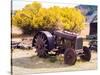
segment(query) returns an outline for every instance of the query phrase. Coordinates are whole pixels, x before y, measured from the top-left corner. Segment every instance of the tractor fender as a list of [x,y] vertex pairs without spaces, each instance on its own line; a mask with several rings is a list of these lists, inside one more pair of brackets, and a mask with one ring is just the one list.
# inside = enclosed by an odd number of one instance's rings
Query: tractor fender
[[52,34],[50,32],[46,31],[40,31],[38,32],[37,32],[33,38],[32,44],[32,48],[34,46],[34,42],[37,35],[38,36],[40,34],[44,34],[42,35],[46,36],[48,44],[47,43],[47,48],[49,51],[53,49],[54,48],[55,48],[54,42],[54,38]]

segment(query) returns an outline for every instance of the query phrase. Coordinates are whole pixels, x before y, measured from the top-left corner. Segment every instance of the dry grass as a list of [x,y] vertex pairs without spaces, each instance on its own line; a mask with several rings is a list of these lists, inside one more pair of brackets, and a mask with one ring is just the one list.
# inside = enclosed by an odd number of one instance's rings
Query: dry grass
[[67,71],[65,72],[69,71],[73,71],[86,70],[92,70],[97,68],[97,54],[94,52],[92,52],[92,57],[90,62],[85,62],[81,61],[78,57],[78,59],[75,65],[71,66],[66,65],[62,63],[58,60],[55,62],[50,62],[49,58],[45,59],[37,57],[35,51],[33,50],[28,50],[30,51],[24,50],[15,49],[14,51],[13,49],[12,58],[12,62],[13,62],[12,66],[13,70],[11,71],[13,71],[13,75],[21,75],[35,73],[51,72],[56,72]]

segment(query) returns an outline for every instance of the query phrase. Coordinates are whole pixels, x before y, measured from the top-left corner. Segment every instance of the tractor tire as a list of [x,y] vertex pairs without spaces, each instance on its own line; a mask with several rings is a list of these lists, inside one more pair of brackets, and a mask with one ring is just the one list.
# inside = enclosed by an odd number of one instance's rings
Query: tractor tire
[[84,46],[83,49],[84,52],[83,52],[82,56],[80,56],[81,59],[85,61],[90,61],[91,57],[91,52],[88,47]]
[[65,50],[64,55],[64,63],[70,65],[74,65],[76,62],[77,58],[75,50],[70,48],[70,49]]
[[39,32],[35,35],[33,39],[32,46],[34,46],[36,48],[37,56],[44,58],[47,58],[49,56],[48,52],[50,52],[54,47],[54,41],[53,36],[50,32],[46,31],[41,31]]

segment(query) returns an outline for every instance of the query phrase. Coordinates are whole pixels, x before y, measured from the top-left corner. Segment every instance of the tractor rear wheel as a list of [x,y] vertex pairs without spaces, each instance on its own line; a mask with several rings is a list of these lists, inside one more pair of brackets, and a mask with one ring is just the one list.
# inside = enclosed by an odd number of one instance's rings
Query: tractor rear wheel
[[47,57],[48,55],[48,51],[47,47],[48,43],[47,39],[45,35],[41,33],[42,34],[38,34],[35,38],[34,44],[36,49],[37,55],[40,57]]
[[75,50],[70,48],[70,49],[65,50],[64,55],[64,63],[70,65],[74,65],[77,59],[77,58]]
[[83,52],[82,56],[80,56],[81,59],[85,61],[90,61],[91,57],[91,53],[88,47],[84,46],[83,49],[84,52]]

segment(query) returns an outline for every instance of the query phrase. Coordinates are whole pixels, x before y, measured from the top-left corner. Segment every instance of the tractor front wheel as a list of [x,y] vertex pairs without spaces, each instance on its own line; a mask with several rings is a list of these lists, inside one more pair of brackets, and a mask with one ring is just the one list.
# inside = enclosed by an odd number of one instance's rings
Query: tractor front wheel
[[77,59],[77,58],[75,50],[70,48],[70,49],[65,50],[64,55],[64,63],[70,65],[74,65]]

